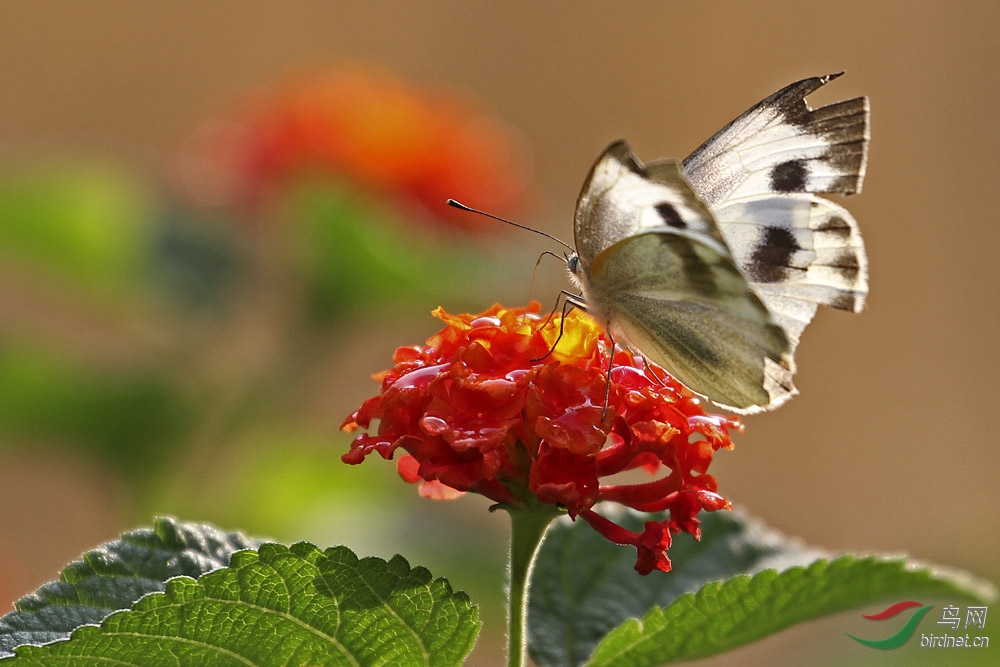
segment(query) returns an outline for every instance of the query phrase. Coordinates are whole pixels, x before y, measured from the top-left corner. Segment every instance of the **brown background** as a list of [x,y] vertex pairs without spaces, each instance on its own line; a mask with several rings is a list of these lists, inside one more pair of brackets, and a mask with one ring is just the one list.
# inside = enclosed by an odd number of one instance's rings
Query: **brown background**
[[[798,357],[800,397],[776,413],[745,419],[748,427],[735,452],[722,452],[715,470],[725,492],[780,529],[830,549],[902,551],[997,578],[1000,541],[997,434],[997,276],[1000,229],[996,192],[1000,166],[997,125],[1000,6],[996,2],[841,2],[831,3],[544,3],[452,2],[284,3],[176,2],[153,7],[133,2],[6,4],[0,22],[0,150],[12,154],[54,150],[109,154],[146,166],[162,164],[197,122],[254,84],[279,78],[298,67],[354,59],[386,66],[415,82],[464,88],[480,96],[501,117],[522,129],[534,156],[533,176],[542,199],[526,221],[567,238],[576,191],[593,159],[610,140],[627,136],[642,158],[681,157],[756,100],[799,78],[844,70],[849,74],[815,96],[814,105],[862,94],[871,96],[873,137],[865,193],[848,201],[864,232],[872,267],[869,308],[860,317],[823,311],[805,335]],[[38,506],[36,515],[0,508],[0,540],[27,540],[31,524],[50,521],[71,531],[72,543],[37,555],[38,569],[47,573],[124,527],[96,514],[115,499],[81,494],[65,506]],[[71,489],[83,475],[10,462],[0,473],[0,503],[9,506],[15,477]],[[836,625],[776,639],[744,655],[749,660],[800,642],[807,646],[843,631]],[[483,306],[495,298],[484,285]]]

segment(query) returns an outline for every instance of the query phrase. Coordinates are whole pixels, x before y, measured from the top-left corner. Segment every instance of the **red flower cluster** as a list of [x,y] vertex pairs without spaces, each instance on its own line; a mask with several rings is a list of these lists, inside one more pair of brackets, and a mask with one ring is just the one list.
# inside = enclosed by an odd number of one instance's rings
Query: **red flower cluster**
[[[496,305],[480,315],[450,315],[439,308],[434,314],[447,324],[423,346],[398,348],[393,368],[374,377],[382,383],[381,393],[369,399],[341,425],[344,430],[368,429],[377,420],[377,432],[357,435],[343,461],[358,464],[373,451],[390,460],[400,447],[406,452],[397,465],[406,481],[421,482],[422,495],[445,499],[470,490],[518,510],[540,502],[564,507],[571,517],[582,517],[612,542],[636,546],[638,572],[671,569],[666,553],[672,534],[683,530],[699,538],[698,512],[728,508],[730,503],[717,493],[716,479],[706,473],[716,449],[731,446],[729,431],[743,428],[735,419],[705,414],[695,396],[659,369],[652,370],[631,352],[616,350],[606,411],[605,402],[608,341],[591,317],[576,311],[550,322],[538,315],[539,303],[510,310]],[[644,512],[670,511],[667,522],[647,522],[643,533],[632,532],[593,511],[598,501],[614,501]],[[611,476],[641,468],[652,475],[636,483],[608,481]]]
[[264,94],[233,120],[208,124],[192,138],[184,157],[189,179],[205,199],[226,204],[254,204],[285,185],[289,180],[309,173],[341,178],[413,207],[434,212],[432,217],[467,226],[480,223],[473,217],[442,206],[448,197],[472,201],[490,210],[507,211],[518,203],[527,183],[524,150],[514,131],[461,96],[411,86],[390,74],[372,68],[347,66],[308,76]]

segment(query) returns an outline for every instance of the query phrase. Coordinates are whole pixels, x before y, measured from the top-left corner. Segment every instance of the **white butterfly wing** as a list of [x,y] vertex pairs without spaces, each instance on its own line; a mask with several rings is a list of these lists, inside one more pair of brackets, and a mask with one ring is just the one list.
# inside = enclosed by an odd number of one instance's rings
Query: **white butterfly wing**
[[578,200],[575,230],[579,257],[574,276],[582,289],[590,311],[613,332],[665,368],[692,390],[738,412],[751,412],[780,404],[794,394],[788,339],[749,285],[726,246],[710,213],[693,193],[674,162],[662,161],[643,166],[623,141],[608,148],[595,165]]
[[590,266],[599,253],[619,241],[644,231],[674,229],[699,238],[702,243],[715,246],[720,253],[728,253],[720,232],[711,215],[679,173],[676,162],[667,160],[654,162],[644,165],[638,161],[626,141],[617,141],[609,146],[598,158],[582,188],[576,207],[574,230],[576,248],[583,266]]
[[804,101],[806,96],[843,73],[807,79],[790,85],[770,96],[742,114],[697,149],[682,162],[682,170],[697,195],[712,209],[731,199],[752,196],[766,196],[778,193],[855,193],[861,191],[866,164],[869,135],[869,110],[867,98],[861,97],[813,109]]
[[737,412],[753,412],[778,406],[794,394],[792,353],[819,304],[859,312],[867,294],[867,262],[858,226],[848,211],[816,194],[860,192],[863,183],[869,135],[867,98],[856,98],[811,110],[804,98],[840,74],[803,80],[784,88],[748,110],[691,154],[681,165],[663,160],[643,166],[623,141],[612,145],[596,162],[579,198],[574,226],[578,258],[569,264],[592,312],[607,325],[690,388]]
[[858,312],[863,308],[868,289],[866,255],[857,223],[847,210],[814,194],[839,192],[846,195],[861,191],[866,167],[869,136],[869,100],[860,97],[811,110],[804,98],[841,74],[806,79],[780,90],[742,114],[683,161],[683,171],[698,196],[708,204],[731,251],[753,287],[786,332],[794,348],[819,305]]
[[810,195],[797,195],[735,200],[715,209],[714,213],[736,261],[779,325],[785,329],[794,350],[805,327],[811,320],[820,304],[858,313],[863,307],[867,291],[867,262],[861,237],[854,219],[845,209],[830,201]]

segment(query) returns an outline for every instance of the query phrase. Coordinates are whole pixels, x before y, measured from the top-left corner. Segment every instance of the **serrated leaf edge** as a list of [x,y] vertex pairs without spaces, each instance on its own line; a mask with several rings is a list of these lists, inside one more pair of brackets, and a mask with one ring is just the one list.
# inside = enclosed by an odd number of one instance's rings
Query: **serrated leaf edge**
[[[427,588],[443,586],[446,595],[457,603],[468,604],[478,622],[477,607],[465,591],[456,591],[445,577],[435,577],[423,566],[412,567],[406,559],[398,554],[389,560],[371,556],[360,558],[346,546],[330,547],[324,550],[309,542],[299,541],[290,546],[274,542],[264,542],[255,549],[247,548],[231,552],[229,566],[205,572],[196,578],[185,575],[174,576],[163,581],[165,590],[146,593],[135,600],[130,607],[116,610],[106,616],[98,623],[87,623],[76,627],[65,637],[37,644],[23,644],[12,648],[14,653],[0,657],[0,664],[21,657],[34,657],[30,654],[45,647],[84,638],[89,634],[97,632],[108,635],[120,634],[106,628],[119,615],[145,611],[140,605],[161,605],[150,600],[159,597],[168,598],[166,605],[181,605],[187,601],[174,599],[188,586],[204,587],[203,578],[214,576],[219,577],[224,576],[227,570],[246,566],[255,563],[265,563],[275,557],[287,554],[309,564],[318,570],[317,561],[339,549],[350,555],[356,566],[363,561],[380,561],[388,566],[394,561],[403,564],[407,573],[426,572],[428,577]],[[303,623],[301,619],[280,611],[269,609],[269,613],[276,613],[294,622],[313,634],[326,640],[353,664],[360,665],[353,654],[335,638]],[[416,630],[393,611],[393,615],[422,646],[424,642]],[[225,653],[251,667],[255,667],[256,663],[248,662],[240,656],[217,646],[199,644]],[[246,604],[239,600],[224,600],[228,603]],[[468,649],[472,648],[476,639],[475,634]],[[163,637],[164,640],[181,640],[173,637]],[[262,551],[267,554],[261,559]]]
[[[632,631],[637,633],[636,639],[615,653],[603,657],[601,664],[614,665],[617,657],[628,652],[635,646],[650,639],[651,635],[642,634],[646,624],[652,621],[654,616],[662,616],[674,608],[697,608],[697,602],[711,595],[723,594],[744,582],[751,586],[759,585],[754,583],[816,568],[827,570],[846,564],[861,563],[867,561],[889,565],[898,564],[901,571],[924,572],[933,580],[949,582],[966,597],[986,602],[996,600],[998,593],[997,587],[990,582],[959,569],[943,566],[896,554],[873,554],[859,555],[847,554],[834,559],[819,559],[808,565],[800,565],[781,570],[769,568],[753,574],[740,574],[723,581],[710,582],[695,592],[683,594],[667,607],[654,606],[640,619],[630,618],[608,633],[598,644],[586,664],[592,664],[608,637],[616,633]],[[852,608],[857,605],[851,604],[803,616],[799,622],[811,620]],[[685,653],[681,660],[691,660],[718,654],[719,651]],[[742,645],[747,642],[737,642],[732,648]],[[777,632],[791,626],[782,626]]]

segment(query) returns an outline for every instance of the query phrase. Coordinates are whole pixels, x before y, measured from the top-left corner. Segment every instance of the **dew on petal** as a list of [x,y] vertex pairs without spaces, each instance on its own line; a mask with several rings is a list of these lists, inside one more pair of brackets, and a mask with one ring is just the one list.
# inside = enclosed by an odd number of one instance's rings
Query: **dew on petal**
[[450,364],[441,364],[427,367],[407,373],[392,383],[392,389],[399,390],[413,388],[425,388],[427,384],[440,375],[442,371],[447,368]]
[[499,327],[501,323],[500,319],[496,317],[487,316],[485,317],[480,317],[475,319],[470,322],[470,326],[473,328],[478,328],[490,326],[491,327]]

